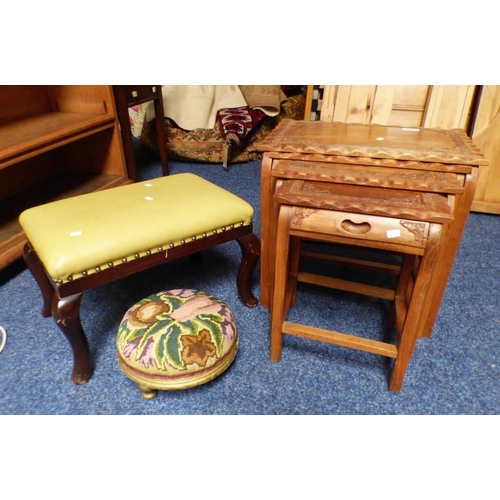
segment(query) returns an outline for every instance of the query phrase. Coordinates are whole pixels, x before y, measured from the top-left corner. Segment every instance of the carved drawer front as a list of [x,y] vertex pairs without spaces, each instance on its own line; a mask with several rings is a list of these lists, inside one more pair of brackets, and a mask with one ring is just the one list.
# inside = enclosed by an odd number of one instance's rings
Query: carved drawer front
[[293,207],[291,214],[291,229],[356,239],[403,245],[419,248],[425,247],[429,233],[429,223],[425,222],[402,219],[317,209],[305,207]]

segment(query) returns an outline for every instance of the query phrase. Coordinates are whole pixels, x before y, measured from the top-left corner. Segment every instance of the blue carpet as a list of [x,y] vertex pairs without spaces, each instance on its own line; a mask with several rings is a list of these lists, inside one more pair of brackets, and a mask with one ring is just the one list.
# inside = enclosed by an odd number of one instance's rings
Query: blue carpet
[[[82,323],[87,333],[95,367],[92,379],[84,386],[74,386],[70,381],[72,358],[69,345],[52,320],[40,315],[41,297],[33,279],[21,261],[0,273],[0,323],[7,331],[7,343],[0,357],[0,413],[6,415],[112,415],[124,414],[149,415],[497,415],[500,409],[499,376],[500,288],[500,216],[472,213],[469,219],[434,330],[432,339],[420,339],[407,371],[402,393],[396,394],[388,390],[389,360],[378,356],[285,335],[282,359],[278,364],[269,361],[269,316],[266,308],[248,309],[241,304],[236,293],[235,277],[241,252],[235,241],[207,251],[199,264],[185,258],[85,293],[81,307]],[[228,302],[235,312],[240,338],[240,347],[236,360],[229,370],[212,382],[186,391],[161,392],[151,401],[144,400],[137,388],[119,369],[115,352],[115,335],[122,316],[132,303],[158,290],[185,287],[207,291]],[[381,335],[388,306],[382,302],[322,290],[304,285],[300,290],[298,305],[290,314],[306,323],[325,321],[339,330],[376,337]],[[260,235],[260,162],[233,165],[225,172],[221,166],[170,162],[171,173],[193,172],[233,192],[251,203],[255,209],[255,232]],[[140,179],[156,178],[161,172],[158,159],[138,150]],[[254,276],[254,292],[259,295],[259,267]]]

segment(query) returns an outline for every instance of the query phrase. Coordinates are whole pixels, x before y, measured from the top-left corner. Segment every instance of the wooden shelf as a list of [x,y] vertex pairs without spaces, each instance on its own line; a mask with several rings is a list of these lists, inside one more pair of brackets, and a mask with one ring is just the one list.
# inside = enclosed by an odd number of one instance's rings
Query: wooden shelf
[[127,172],[112,87],[104,85],[27,85],[23,86],[9,85],[0,88],[0,270],[21,257],[26,239],[18,220],[20,213],[31,207],[65,198],[122,185],[131,182]]
[[18,221],[19,214],[30,207],[70,197],[119,186],[129,181],[118,175],[82,173],[71,173],[52,178],[3,202],[0,217],[0,268],[4,267],[18,258],[21,253],[26,239]]
[[0,169],[12,164],[80,139],[91,134],[114,127],[114,115],[59,112],[49,112],[5,124],[0,126]]

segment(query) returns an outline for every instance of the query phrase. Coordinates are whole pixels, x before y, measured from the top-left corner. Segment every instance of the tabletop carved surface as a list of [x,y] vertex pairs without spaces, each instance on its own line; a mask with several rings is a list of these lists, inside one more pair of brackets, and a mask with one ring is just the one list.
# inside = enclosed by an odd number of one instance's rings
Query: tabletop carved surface
[[461,129],[434,129],[399,127],[392,126],[315,122],[285,119],[275,128],[259,146],[259,150],[299,153],[354,156],[433,162],[479,165],[488,165],[487,161],[478,148]]

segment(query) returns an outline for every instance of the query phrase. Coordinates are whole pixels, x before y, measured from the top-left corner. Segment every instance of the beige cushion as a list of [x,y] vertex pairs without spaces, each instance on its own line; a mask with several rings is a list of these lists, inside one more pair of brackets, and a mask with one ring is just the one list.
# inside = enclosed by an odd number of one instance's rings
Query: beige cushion
[[124,258],[132,259],[137,255],[143,256],[150,252],[158,252],[191,240],[232,226],[250,224],[253,216],[253,207],[237,196],[194,174],[184,173],[164,177],[74,197],[28,209],[20,215],[20,223],[26,235],[50,276],[56,281],[74,279],[95,272],[96,268],[121,263]]

